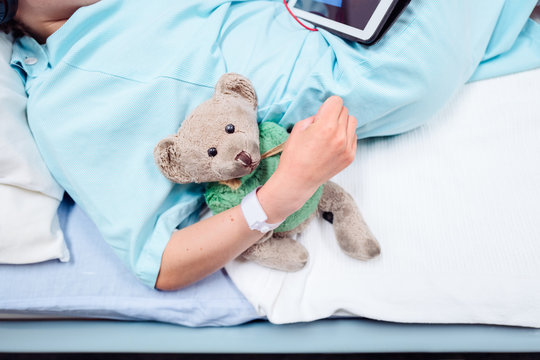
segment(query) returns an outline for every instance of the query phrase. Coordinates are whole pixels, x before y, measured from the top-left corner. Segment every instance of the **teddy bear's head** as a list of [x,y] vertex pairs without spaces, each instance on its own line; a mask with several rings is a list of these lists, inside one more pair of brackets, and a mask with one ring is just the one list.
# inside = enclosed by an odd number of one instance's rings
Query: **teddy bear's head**
[[167,178],[176,183],[193,183],[223,181],[238,178],[251,173],[258,165],[260,161],[259,144],[259,132],[256,113],[257,99],[255,91],[249,80],[241,75],[230,73],[222,76],[216,86],[213,97],[200,105],[184,120],[177,134],[168,137],[160,141],[154,150],[154,159],[160,170]]

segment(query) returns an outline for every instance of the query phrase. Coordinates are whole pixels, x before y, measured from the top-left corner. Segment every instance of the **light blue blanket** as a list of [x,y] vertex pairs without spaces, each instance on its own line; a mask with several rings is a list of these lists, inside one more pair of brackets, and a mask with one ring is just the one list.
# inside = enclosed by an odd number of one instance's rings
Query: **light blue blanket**
[[345,41],[324,31],[308,32],[292,19],[280,0],[160,0],[104,0],[79,10],[43,46],[26,37],[15,44],[12,63],[27,82],[29,123],[39,149],[54,176],[97,225],[98,229],[127,266],[148,286],[153,286],[158,275],[162,253],[174,229],[192,222],[202,202],[201,186],[173,185],[161,175],[153,161],[152,150],[159,140],[176,131],[187,114],[196,106],[210,97],[217,79],[225,72],[238,72],[251,79],[258,93],[260,121],[276,121],[287,127],[313,114],[327,97],[334,94],[342,96],[346,105],[359,121],[358,134],[361,138],[402,133],[423,124],[448,101],[458,88],[474,75],[478,79],[540,66],[539,26],[528,19],[537,0],[414,0],[380,42],[369,48]]
[[162,292],[151,289],[140,283],[134,275],[118,261],[117,257],[112,250],[103,240],[95,226],[81,209],[70,200],[65,199],[60,206],[59,213],[60,220],[71,255],[71,260],[68,264],[55,261],[30,265],[0,265],[0,312],[13,312],[25,314],[37,314],[57,316],[93,317],[130,320],[153,320],[191,326],[214,326],[235,325],[257,318],[255,310],[234,286],[229,278],[221,271],[183,290],[172,292]]

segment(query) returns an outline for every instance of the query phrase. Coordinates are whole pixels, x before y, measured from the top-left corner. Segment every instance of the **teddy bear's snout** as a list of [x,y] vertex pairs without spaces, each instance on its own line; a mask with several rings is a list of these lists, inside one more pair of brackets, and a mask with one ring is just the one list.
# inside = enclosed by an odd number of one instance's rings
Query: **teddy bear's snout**
[[240,161],[245,167],[249,167],[251,168],[253,164],[252,158],[250,154],[244,151],[243,151],[236,155],[235,160],[236,161]]

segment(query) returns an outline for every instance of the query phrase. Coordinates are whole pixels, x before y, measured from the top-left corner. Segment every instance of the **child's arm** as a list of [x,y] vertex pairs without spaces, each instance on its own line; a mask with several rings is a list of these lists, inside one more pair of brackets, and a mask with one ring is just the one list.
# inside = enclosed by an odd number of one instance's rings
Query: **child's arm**
[[[357,124],[356,118],[349,115],[340,98],[331,96],[321,107],[316,116],[301,121],[296,124],[288,140],[275,173],[257,193],[258,198],[268,217],[267,223],[278,223],[300,208],[311,197],[318,187],[349,165],[354,159],[357,141],[355,129]],[[262,237],[262,233],[249,229],[239,205],[228,210],[173,233],[162,257],[161,268],[155,285],[157,289],[168,290],[181,288],[199,280],[224,266],[228,262],[236,257]]]

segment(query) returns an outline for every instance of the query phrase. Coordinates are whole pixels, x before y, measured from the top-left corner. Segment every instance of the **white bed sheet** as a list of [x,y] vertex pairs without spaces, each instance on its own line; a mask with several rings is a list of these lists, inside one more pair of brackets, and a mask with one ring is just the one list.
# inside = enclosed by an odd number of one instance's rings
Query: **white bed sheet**
[[382,245],[382,256],[369,262],[360,262],[343,255],[336,243],[331,225],[320,219],[313,222],[299,240],[308,248],[310,259],[306,267],[298,273],[285,273],[235,261],[227,266],[228,274],[260,314],[276,324],[315,320],[339,313],[391,321],[433,323],[483,323],[540,327],[540,112],[538,106],[540,91],[540,69],[527,72],[466,85],[450,104],[428,124],[412,132],[391,138],[364,141],[359,145],[356,162],[334,179],[353,194],[371,228]]

